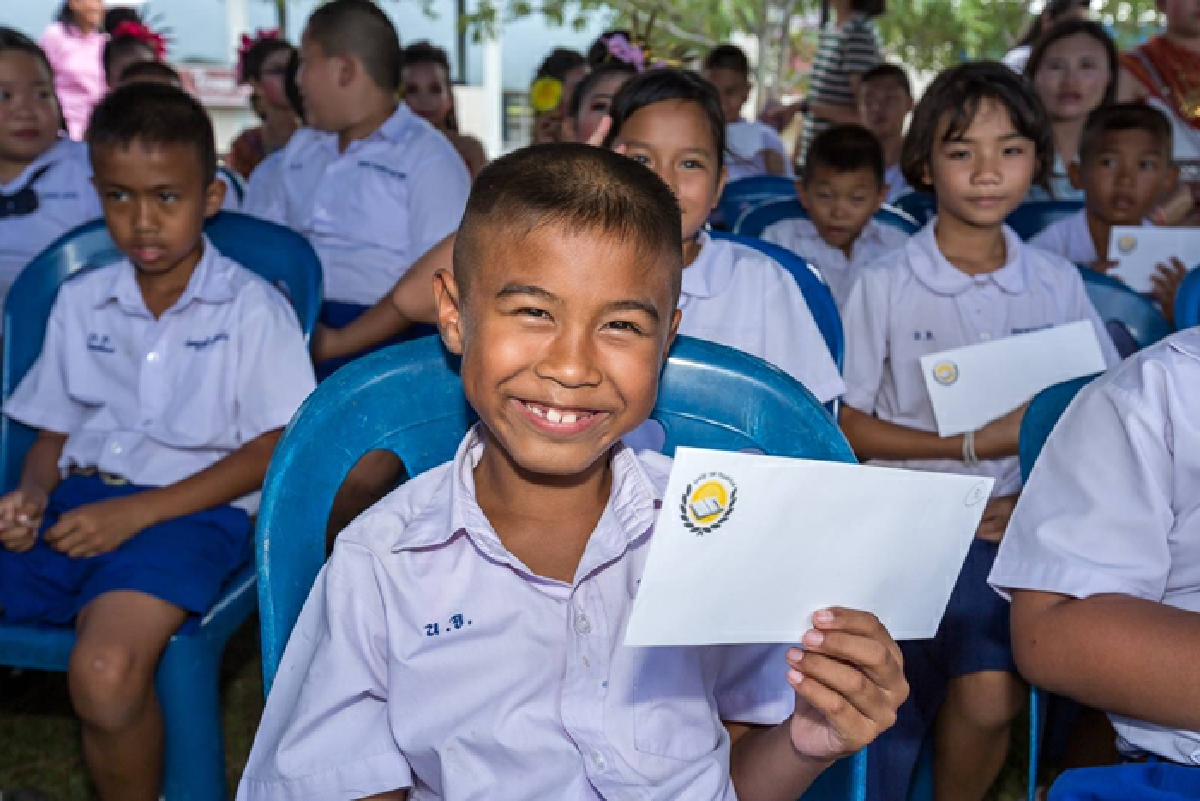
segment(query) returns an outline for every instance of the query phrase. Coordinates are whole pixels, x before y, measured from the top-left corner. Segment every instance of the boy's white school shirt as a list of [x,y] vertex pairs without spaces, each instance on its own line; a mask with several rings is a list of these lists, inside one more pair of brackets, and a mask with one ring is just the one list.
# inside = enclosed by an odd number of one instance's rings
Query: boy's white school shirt
[[[4,406],[4,414],[27,425],[68,435],[58,466],[64,477],[73,466],[112,472],[143,486],[167,486],[194,475],[260,435],[285,426],[315,385],[309,354],[292,306],[273,286],[221,254],[206,238],[202,257],[180,299],[156,321],[149,313],[129,261],[76,275],[63,284],[51,312],[41,354]],[[237,504],[251,512],[257,507],[257,492]]]
[[245,197],[242,206],[243,213],[273,221],[282,221],[286,215],[286,200],[283,181],[283,151],[279,150],[269,155],[256,167],[247,180]]
[[788,219],[776,223],[764,229],[761,238],[795,252],[818,269],[829,287],[839,308],[844,305],[859,269],[904,246],[910,235],[895,226],[881,224],[870,219],[853,245],[851,258],[847,259],[843,251],[825,242],[811,219]]
[[785,166],[784,177],[794,177],[795,173],[786,147],[777,131],[764,123],[739,119],[726,125],[726,141],[728,154],[726,159],[727,181],[732,181],[751,176],[768,174],[766,160],[763,151],[774,151],[780,154]]
[[[842,312],[846,343],[844,403],[881,420],[936,433],[936,421],[919,362],[920,356],[1086,319],[1093,324],[1108,367],[1120,360],[1104,325],[1089,300],[1076,266],[1025,243],[1007,226],[1003,228],[1008,258],[1001,270],[973,277],[952,266],[937,248],[935,219],[909,240],[905,247],[861,271]],[[875,460],[875,464],[993,477],[995,497],[1018,493],[1022,484],[1017,457],[982,461],[978,468],[968,468],[958,459]]]
[[[1047,440],[1018,504],[991,573],[989,582],[1008,598],[1013,590],[1032,590],[1085,598],[1100,594],[1120,594],[1149,600],[1200,614],[1200,329],[1188,329],[1135,355],[1083,390]],[[1185,764],[1200,765],[1200,731],[1176,730],[1110,714],[1123,754],[1147,753]]]
[[729,772],[730,742],[721,720],[769,725],[785,721],[794,709],[795,693],[786,682],[785,645],[635,648],[622,645],[671,463],[660,454],[615,448],[610,499],[585,549],[573,582],[539,577],[507,550],[476,502],[473,474],[485,444],[476,429],[465,438],[454,460],[416,477],[382,500],[339,535],[332,556],[319,575],[288,643],[237,793],[239,801],[355,799],[393,789],[412,787],[411,800],[505,798],[581,800],[604,798],[735,800]]
[[343,154],[338,152],[338,135],[304,128],[296,132],[283,152],[281,168],[283,189],[282,214],[267,214],[266,218],[293,228],[308,237],[322,262],[326,300],[371,306],[387,293],[416,259],[459,227],[470,188],[470,178],[462,158],[447,138],[402,103],[375,133],[351,143]]
[[1100,260],[1087,223],[1086,209],[1082,209],[1049,225],[1030,240],[1029,244],[1065,259],[1077,265],[1088,266]]
[[101,216],[101,209],[97,193],[91,181],[92,172],[85,145],[62,137],[10,182],[0,185],[0,194],[10,196],[27,186],[33,175],[49,165],[49,169],[32,186],[38,198],[38,209],[32,214],[0,218],[0,305],[19,273],[30,261],[61,236],[76,227]]

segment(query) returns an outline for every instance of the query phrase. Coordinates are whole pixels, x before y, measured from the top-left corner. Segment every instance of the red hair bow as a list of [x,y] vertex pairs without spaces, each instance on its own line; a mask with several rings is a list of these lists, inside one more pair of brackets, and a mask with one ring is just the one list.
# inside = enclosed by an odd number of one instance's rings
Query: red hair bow
[[141,23],[132,21],[125,21],[115,27],[111,34],[111,38],[131,38],[146,43],[154,50],[157,59],[164,59],[167,51],[166,38]]
[[243,34],[240,38],[240,45],[237,51],[238,56],[237,73],[240,82],[246,82],[245,71],[245,60],[248,53],[254,46],[263,41],[280,39],[280,28],[271,28],[269,29],[258,29],[253,37]]

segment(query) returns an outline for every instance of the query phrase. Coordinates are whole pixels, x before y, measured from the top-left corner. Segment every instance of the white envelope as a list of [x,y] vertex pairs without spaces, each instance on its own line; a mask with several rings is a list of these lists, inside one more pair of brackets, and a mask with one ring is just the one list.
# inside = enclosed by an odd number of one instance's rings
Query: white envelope
[[1061,382],[1103,371],[1106,366],[1095,329],[1088,320],[1058,326],[920,357],[921,369],[933,408],[940,436],[946,437],[977,430],[1030,400],[1040,391]]
[[935,633],[989,497],[993,479],[685,448],[679,448],[625,636],[626,646],[794,643],[811,627],[813,612],[834,605],[874,612],[895,639],[929,638]]
[[1170,264],[1171,258],[1177,258],[1190,270],[1200,263],[1200,228],[1188,227],[1114,226],[1111,231],[1108,259],[1118,263],[1108,274],[1123,281],[1133,290],[1144,293],[1152,290],[1151,278],[1155,273],[1159,264]]

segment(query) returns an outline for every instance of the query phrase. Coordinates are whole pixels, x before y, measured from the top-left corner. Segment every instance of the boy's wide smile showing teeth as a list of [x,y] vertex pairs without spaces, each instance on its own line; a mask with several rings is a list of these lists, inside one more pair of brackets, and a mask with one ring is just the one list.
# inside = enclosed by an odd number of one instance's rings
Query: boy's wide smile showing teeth
[[604,416],[600,411],[554,406],[514,398],[514,402],[537,427],[559,433],[576,433],[585,429]]

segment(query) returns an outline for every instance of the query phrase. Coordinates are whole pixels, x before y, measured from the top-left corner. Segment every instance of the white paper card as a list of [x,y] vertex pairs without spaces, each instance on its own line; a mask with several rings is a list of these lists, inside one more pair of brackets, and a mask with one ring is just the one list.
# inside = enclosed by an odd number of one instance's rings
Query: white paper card
[[923,356],[920,360],[923,375],[933,408],[939,435],[946,437],[977,430],[1030,400],[1040,391],[1058,383],[1105,370],[1106,366],[1095,329],[1088,320],[1072,323]]
[[1177,258],[1190,270],[1200,263],[1200,228],[1189,227],[1115,226],[1111,231],[1108,259],[1118,263],[1108,274],[1123,281],[1135,291],[1146,293],[1152,291],[1151,277],[1156,273],[1158,264],[1170,264],[1171,258]]
[[677,453],[624,641],[631,646],[796,642],[810,628],[815,611],[834,605],[874,612],[896,639],[929,638],[936,631],[989,496],[993,479],[680,447]]

